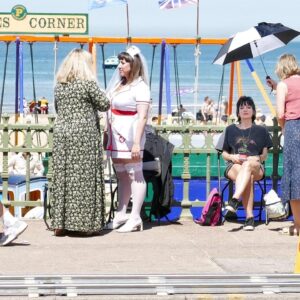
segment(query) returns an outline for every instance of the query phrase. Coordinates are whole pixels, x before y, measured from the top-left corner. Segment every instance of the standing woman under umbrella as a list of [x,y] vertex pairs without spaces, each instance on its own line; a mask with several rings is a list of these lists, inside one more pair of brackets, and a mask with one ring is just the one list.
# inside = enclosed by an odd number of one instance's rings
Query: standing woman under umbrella
[[290,54],[285,54],[280,57],[276,66],[275,72],[281,81],[276,85],[274,81],[270,79],[267,81],[269,85],[276,88],[277,116],[280,125],[284,134],[283,161],[283,175],[281,185],[283,201],[287,202],[290,201],[291,208],[294,220],[294,225],[283,229],[282,233],[290,235],[299,235],[300,229],[300,70],[299,65],[294,56]]

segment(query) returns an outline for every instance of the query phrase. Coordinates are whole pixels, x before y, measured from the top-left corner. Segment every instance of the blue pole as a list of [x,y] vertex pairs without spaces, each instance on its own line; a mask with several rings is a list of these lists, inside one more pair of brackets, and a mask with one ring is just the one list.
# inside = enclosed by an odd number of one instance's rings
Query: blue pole
[[19,105],[20,109],[19,112],[23,114],[24,110],[23,100],[24,96],[24,90],[23,79],[24,81],[23,72],[23,44],[24,43],[20,42],[19,55],[19,102],[20,100]]
[[19,54],[20,40],[17,36],[16,41],[16,67],[15,84],[15,113],[17,117],[18,112],[18,108],[19,96],[18,94],[19,90]]
[[170,81],[170,61],[169,56],[170,58],[169,52],[169,48],[167,45],[165,48],[165,71],[166,89],[166,96],[167,110],[167,114],[168,116],[171,115],[171,98]]
[[160,74],[159,91],[159,99],[158,116],[158,124],[161,124],[162,110],[162,106],[163,88],[163,82],[164,78],[163,77],[164,69],[165,51],[165,47],[166,45],[165,41],[162,41],[161,50],[161,57],[160,70]]

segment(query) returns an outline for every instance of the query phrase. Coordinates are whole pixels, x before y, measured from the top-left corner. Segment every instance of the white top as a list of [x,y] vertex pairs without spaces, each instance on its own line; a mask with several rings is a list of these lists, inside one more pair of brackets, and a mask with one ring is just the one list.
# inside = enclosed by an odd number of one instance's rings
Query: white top
[[[131,151],[135,135],[138,118],[138,114],[128,115],[122,115],[114,114],[110,109],[108,119],[110,126],[108,126],[109,132],[109,145],[112,145],[110,150],[107,155],[111,155],[116,158],[131,158]],[[137,112],[137,104],[143,104],[141,103],[150,104],[150,91],[148,86],[140,76],[137,80],[126,86],[122,90],[117,90],[119,85],[108,94],[108,96],[111,100],[111,109],[128,112],[128,111]],[[141,157],[144,148],[145,140],[145,132],[142,137],[140,145],[141,149]]]
[[108,94],[108,96],[111,100],[111,108],[126,111],[136,111],[136,107],[137,103],[150,103],[150,91],[148,86],[140,76],[139,78],[134,81],[130,84],[126,86],[121,90],[117,91],[118,86]]
[[[21,152],[11,157],[8,164],[8,169],[9,175],[26,175],[26,160]],[[31,155],[30,158],[30,175],[37,176],[43,176],[44,168],[41,162],[36,158]]]

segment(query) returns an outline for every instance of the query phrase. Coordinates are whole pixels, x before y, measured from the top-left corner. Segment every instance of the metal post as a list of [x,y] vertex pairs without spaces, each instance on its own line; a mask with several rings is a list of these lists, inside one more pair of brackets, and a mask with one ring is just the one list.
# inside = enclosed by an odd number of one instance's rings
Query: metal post
[[[181,176],[184,182],[183,183],[183,199],[181,203],[182,211],[180,217],[181,218],[191,218],[191,214],[190,209],[192,205],[190,201],[189,200],[189,180],[191,179],[191,175],[189,169],[190,161],[189,163],[190,157],[190,150],[189,152],[188,150],[184,152],[183,171],[182,176]],[[188,149],[191,141],[191,136],[186,131],[183,135],[183,141],[184,149]]]
[[[3,152],[3,169],[1,174],[2,180],[2,201],[5,202],[8,200],[8,176],[9,178],[8,169],[8,150],[4,151]],[[2,136],[3,140],[3,147],[4,149],[8,149],[9,147],[9,139],[8,128],[9,116],[6,115],[2,117],[3,121],[3,132]]]

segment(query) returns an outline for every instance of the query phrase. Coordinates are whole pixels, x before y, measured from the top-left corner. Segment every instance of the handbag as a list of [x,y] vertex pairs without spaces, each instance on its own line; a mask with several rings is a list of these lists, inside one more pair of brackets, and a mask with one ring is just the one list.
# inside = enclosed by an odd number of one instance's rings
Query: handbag
[[284,219],[287,215],[287,213],[284,205],[282,202],[281,198],[279,198],[276,192],[272,189],[269,192],[264,195],[265,207],[267,215],[269,220],[275,220]]

